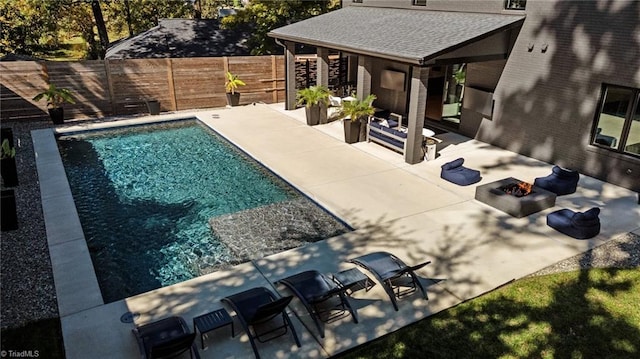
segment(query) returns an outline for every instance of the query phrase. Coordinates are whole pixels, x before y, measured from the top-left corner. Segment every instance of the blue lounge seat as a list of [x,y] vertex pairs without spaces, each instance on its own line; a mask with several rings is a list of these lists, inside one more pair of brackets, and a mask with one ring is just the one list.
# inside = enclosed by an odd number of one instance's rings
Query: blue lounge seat
[[550,175],[543,177],[536,178],[533,185],[539,187],[560,195],[565,195],[573,193],[576,191],[579,178],[579,172],[562,168],[558,166],[554,166]]
[[551,213],[547,215],[547,225],[564,234],[577,239],[588,239],[594,237],[599,234],[601,226],[599,218],[600,209],[595,207],[583,212],[575,212],[569,209],[562,209]]
[[441,166],[441,178],[451,182],[459,185],[464,186],[479,182],[481,179],[480,171],[468,168],[463,166],[464,160],[462,157]]

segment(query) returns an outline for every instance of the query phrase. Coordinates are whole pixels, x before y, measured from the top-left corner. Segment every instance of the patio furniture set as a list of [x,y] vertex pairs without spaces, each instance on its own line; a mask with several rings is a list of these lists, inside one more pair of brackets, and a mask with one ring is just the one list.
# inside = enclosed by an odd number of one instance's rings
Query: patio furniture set
[[[381,145],[403,154],[404,155],[406,150],[407,128],[402,126],[402,116],[395,113],[385,113],[385,111],[379,111],[382,112],[368,118],[366,137],[367,142],[373,142]],[[434,131],[425,128],[422,132],[423,138],[423,148],[425,148],[425,156],[427,153],[426,142],[428,138],[437,141],[433,136],[436,135]],[[430,160],[435,159],[435,148],[431,157],[425,158]]]
[[[555,205],[556,196],[568,195],[576,192],[579,179],[579,172],[557,166],[554,166],[548,176],[536,178],[532,185],[513,178],[508,178],[479,186],[476,189],[475,199],[501,210],[515,217],[520,218],[551,207]],[[600,233],[601,225],[599,218],[600,210],[597,206],[584,212],[580,212],[569,209],[561,209],[548,214],[545,220],[548,226],[564,234],[576,239],[591,239]],[[441,178],[464,187],[481,181],[480,171],[463,166],[464,162],[463,157],[441,165]]]
[[[392,303],[395,310],[398,311],[397,300],[413,293],[419,289],[423,297],[428,300],[427,293],[415,271],[427,265],[429,261],[410,267],[393,254],[386,252],[375,252],[348,260],[358,266],[333,274],[324,274],[314,270],[307,270],[275,281],[274,285],[281,285],[293,295],[282,296],[265,287],[255,287],[226,297],[220,300],[235,312],[235,316],[247,335],[256,358],[260,358],[256,341],[263,343],[290,333],[296,345],[302,347],[299,338],[287,312],[287,307],[295,297],[300,301],[314,322],[321,338],[324,338],[323,323],[329,323],[349,315],[353,318],[354,323],[358,323],[357,313],[350,304],[349,297],[355,292],[363,289],[368,292],[376,284],[357,267],[362,268],[371,273],[384,288]],[[204,349],[204,336],[207,332],[230,325],[233,338],[235,334],[232,318],[224,307],[194,318],[194,329],[192,333],[183,318],[176,315],[137,327],[133,330],[142,358],[171,357],[190,352],[191,357],[199,358],[198,348],[195,343],[196,333],[200,332],[202,349]]]

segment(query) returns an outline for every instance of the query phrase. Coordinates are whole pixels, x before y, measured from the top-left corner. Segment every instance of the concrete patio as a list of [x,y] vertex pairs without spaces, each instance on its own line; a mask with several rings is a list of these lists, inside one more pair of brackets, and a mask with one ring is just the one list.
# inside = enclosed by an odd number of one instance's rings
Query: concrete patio
[[[304,123],[304,109],[285,112],[282,105],[257,105],[155,116],[148,120],[197,117],[354,228],[352,232],[170,286],[105,305],[96,291],[95,275],[87,267],[88,251],[82,247],[81,233],[74,232],[65,224],[78,222],[77,217],[61,219],[57,203],[68,206],[68,200],[49,201],[68,189],[63,171],[50,162],[60,162],[50,129],[34,134],[47,230],[67,358],[134,358],[140,355],[131,331],[135,324],[121,322],[120,317],[127,312],[140,313],[134,323],[140,325],[172,315],[181,315],[191,324],[193,317],[224,307],[220,298],[256,286],[265,286],[285,295],[286,289],[272,284],[276,280],[307,269],[334,272],[355,267],[346,260],[377,250],[391,251],[410,265],[429,260],[433,262],[419,271],[427,287],[429,301],[416,294],[400,301],[397,313],[379,284],[369,292],[357,291],[351,299],[361,323],[355,325],[349,316],[325,326],[326,338],[321,338],[304,308],[294,299],[290,308],[290,315],[302,343],[302,348],[296,348],[290,334],[258,346],[263,358],[326,358],[381,336],[610,240],[629,231],[640,234],[640,208],[635,192],[582,175],[576,193],[558,198],[555,207],[518,219],[474,200],[475,186],[510,177],[532,182],[534,178],[550,173],[551,165],[451,133],[435,136],[442,140],[437,160],[411,165],[405,164],[401,155],[372,143],[344,144],[340,122],[310,127]],[[545,224],[545,215],[560,208],[584,210],[595,206],[601,207],[602,232],[592,240],[576,240],[555,231]],[[254,356],[247,338],[236,321],[236,338],[231,338],[229,327],[210,332],[202,358],[250,358]],[[440,179],[440,165],[463,156],[467,166],[481,170],[483,181],[468,187],[460,187]]]

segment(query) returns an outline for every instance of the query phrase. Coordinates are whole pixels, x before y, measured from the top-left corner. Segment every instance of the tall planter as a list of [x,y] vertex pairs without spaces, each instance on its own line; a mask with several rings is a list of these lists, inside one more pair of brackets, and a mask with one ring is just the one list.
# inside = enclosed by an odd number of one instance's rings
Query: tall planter
[[0,216],[1,226],[0,230],[3,231],[15,230],[18,229],[17,212],[16,208],[15,193],[13,189],[7,190],[2,190],[0,200]]
[[240,93],[236,92],[234,93],[226,93],[227,101],[229,106],[237,106],[239,105]]
[[361,124],[359,120],[353,121],[349,119],[343,120],[345,138],[345,142],[349,144],[357,143],[359,139],[360,133],[360,126]]
[[4,187],[14,187],[19,184],[18,180],[16,164],[15,157],[5,158],[0,160],[0,170],[3,181]]
[[306,106],[305,108],[307,125],[314,126],[319,124],[320,120],[320,116],[321,106],[316,104],[317,105]]
[[51,119],[54,124],[63,124],[64,122],[64,110],[61,106],[56,108],[49,108],[48,111]]

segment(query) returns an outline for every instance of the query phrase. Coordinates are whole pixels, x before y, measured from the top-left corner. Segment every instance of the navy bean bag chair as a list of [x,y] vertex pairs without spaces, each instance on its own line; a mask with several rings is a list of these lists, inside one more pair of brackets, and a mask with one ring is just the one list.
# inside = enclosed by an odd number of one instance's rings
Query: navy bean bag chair
[[601,226],[599,218],[600,209],[595,207],[583,212],[575,212],[569,209],[562,209],[551,213],[547,215],[547,225],[564,234],[577,239],[588,239],[594,237],[599,234]]
[[479,182],[481,180],[480,171],[472,169],[467,168],[463,166],[464,160],[462,157],[441,166],[441,178],[451,182],[459,185],[464,186]]
[[557,195],[567,195],[575,192],[576,190],[579,179],[579,172],[562,168],[558,166],[554,166],[550,175],[543,177],[536,178],[533,185],[542,188],[554,193]]

